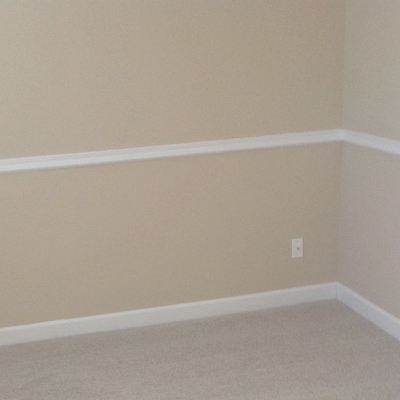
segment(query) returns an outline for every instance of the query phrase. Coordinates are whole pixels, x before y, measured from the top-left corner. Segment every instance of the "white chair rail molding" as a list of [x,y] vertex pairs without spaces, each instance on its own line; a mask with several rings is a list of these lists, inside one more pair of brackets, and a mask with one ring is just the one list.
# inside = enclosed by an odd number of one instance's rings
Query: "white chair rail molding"
[[0,173],[6,173],[63,168],[79,167],[95,165],[111,164],[160,159],[222,153],[240,151],[245,151],[326,143],[340,142],[349,143],[393,154],[400,155],[400,141],[343,129],[328,130],[280,134],[232,139],[154,146],[80,153],[39,156],[20,158],[0,159]]

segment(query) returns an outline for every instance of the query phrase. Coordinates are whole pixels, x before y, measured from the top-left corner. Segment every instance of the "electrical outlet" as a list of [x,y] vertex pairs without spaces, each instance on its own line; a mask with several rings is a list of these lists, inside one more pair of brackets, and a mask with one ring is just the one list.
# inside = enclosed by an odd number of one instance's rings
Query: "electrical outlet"
[[299,258],[303,257],[303,239],[301,238],[295,238],[297,239],[292,239],[292,258]]

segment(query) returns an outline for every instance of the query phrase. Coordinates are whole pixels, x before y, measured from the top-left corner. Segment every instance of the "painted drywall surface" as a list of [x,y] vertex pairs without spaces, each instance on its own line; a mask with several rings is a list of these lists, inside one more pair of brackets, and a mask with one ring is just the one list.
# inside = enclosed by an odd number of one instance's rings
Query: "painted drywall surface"
[[[337,143],[278,149],[71,169],[0,175],[2,228],[0,232],[1,275],[0,286],[0,327],[211,299],[332,281],[335,277],[340,170],[338,161],[341,145]],[[304,237],[304,258],[291,260],[291,239],[295,237]]]
[[101,150],[196,141],[335,128],[341,125],[343,48],[344,2],[340,0],[256,0],[248,1],[124,0],[67,0],[15,1],[7,0],[0,3],[0,44],[2,59],[0,70],[2,140],[0,154],[2,158]]
[[400,9],[400,2],[396,0],[347,0],[346,5],[345,63],[344,96],[344,127],[353,130],[400,140],[400,72],[400,25],[399,21]]
[[341,282],[366,298],[399,318],[400,314],[400,176],[400,157],[352,145],[346,143],[343,147],[342,162],[342,195],[338,278]]
[[[338,270],[338,277],[341,282],[396,316],[400,318],[400,263],[400,227],[400,161],[399,157],[347,144],[343,148],[340,240]],[[347,0],[346,5],[346,18],[344,84],[344,128],[394,139],[400,140],[400,80],[399,76],[400,64],[400,26],[399,22],[400,2],[396,0]]]

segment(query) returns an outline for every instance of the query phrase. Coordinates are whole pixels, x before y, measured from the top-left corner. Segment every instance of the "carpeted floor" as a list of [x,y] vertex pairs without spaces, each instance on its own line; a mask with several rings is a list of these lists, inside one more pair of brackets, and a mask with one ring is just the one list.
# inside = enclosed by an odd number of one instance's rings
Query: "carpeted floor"
[[225,317],[108,333],[88,335],[0,348],[0,398],[6,400],[38,399],[67,400],[83,399],[132,400],[180,399],[305,400],[358,400],[400,399],[400,343],[336,301],[325,301],[317,303]]

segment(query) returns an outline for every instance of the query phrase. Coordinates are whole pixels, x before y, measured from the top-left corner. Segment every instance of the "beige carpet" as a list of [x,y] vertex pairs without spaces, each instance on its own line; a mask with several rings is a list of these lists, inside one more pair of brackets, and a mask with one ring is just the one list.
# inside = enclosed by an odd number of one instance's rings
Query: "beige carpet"
[[0,348],[0,398],[5,400],[18,399],[60,399],[64,400],[81,399],[132,399],[136,400],[179,399],[307,400],[356,399],[365,400],[400,399],[400,343],[334,300],[297,306],[212,319],[108,333],[104,333]]

